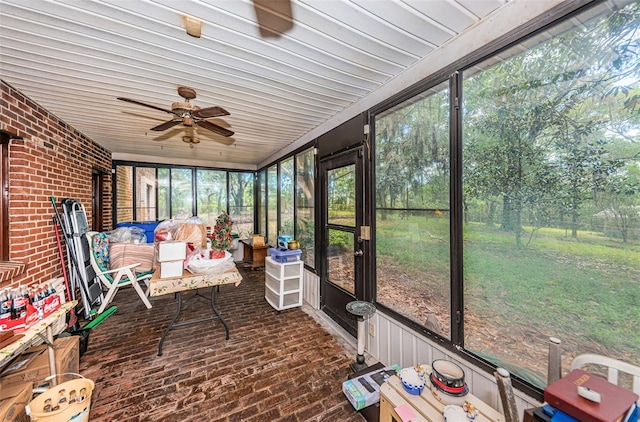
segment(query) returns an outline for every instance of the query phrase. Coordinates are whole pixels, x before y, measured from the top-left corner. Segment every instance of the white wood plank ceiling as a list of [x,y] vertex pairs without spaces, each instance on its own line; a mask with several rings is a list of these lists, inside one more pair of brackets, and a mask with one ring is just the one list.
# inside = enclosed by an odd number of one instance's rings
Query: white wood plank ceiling
[[[132,157],[163,162],[208,164],[251,169],[384,85],[482,19],[504,6],[507,0],[291,0],[185,0],[0,0],[0,78],[81,132],[113,152],[115,158]],[[162,132],[148,130],[173,116],[152,108],[117,100],[121,96],[170,110],[173,102],[182,100],[176,91],[179,86],[192,87],[198,95],[192,102],[201,108],[217,105],[226,109],[231,115],[207,120],[236,132],[228,139],[201,128],[185,128],[181,124]],[[184,31],[186,17],[202,20],[201,38],[193,38]],[[202,141],[193,148],[181,140],[183,136],[195,135]],[[287,31],[278,32],[280,23],[289,23]]]

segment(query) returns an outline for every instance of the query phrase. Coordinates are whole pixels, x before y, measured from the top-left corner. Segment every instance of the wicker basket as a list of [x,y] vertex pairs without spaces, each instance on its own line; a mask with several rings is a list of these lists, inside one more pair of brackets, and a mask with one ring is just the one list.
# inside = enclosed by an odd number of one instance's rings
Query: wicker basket
[[[85,378],[78,374],[63,374],[66,375],[74,375],[80,378],[64,382],[51,387],[33,399],[27,406],[27,411],[32,421],[47,422],[84,422],[89,421],[89,417],[91,398],[94,385],[93,381]],[[59,400],[64,397],[63,401]],[[58,409],[54,408],[58,405]]]

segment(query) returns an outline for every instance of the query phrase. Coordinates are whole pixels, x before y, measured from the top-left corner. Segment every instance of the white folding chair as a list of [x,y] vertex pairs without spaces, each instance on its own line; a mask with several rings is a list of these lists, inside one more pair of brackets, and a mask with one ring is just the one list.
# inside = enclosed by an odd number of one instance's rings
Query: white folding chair
[[[607,377],[608,381],[619,386],[619,373],[621,372],[629,374],[632,376],[632,391],[639,395],[640,395],[640,367],[632,364],[602,355],[586,353],[576,356],[571,363],[571,370],[577,369],[581,369],[587,366],[595,366],[605,368],[607,369]],[[640,398],[638,401],[638,405],[640,405]]]
[[[102,313],[106,307],[112,300],[120,287],[128,286],[132,286],[148,309],[152,307],[148,299],[149,291],[149,279],[154,275],[152,271],[136,273],[132,270],[141,264],[139,263],[133,264],[113,269],[109,269],[108,239],[106,234],[101,232],[94,232],[90,231],[85,234],[89,244],[91,264],[97,276],[107,289],[107,292],[98,311],[98,314]],[[147,289],[143,292],[140,282],[144,283]]]

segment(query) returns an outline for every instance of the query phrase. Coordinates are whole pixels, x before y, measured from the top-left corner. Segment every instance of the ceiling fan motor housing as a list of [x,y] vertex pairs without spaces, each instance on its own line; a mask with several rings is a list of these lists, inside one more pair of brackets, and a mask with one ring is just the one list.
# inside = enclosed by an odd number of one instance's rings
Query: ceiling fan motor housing
[[178,116],[183,117],[190,114],[190,113],[194,108],[191,104],[191,103],[187,101],[188,102],[176,102],[172,103],[172,112]]

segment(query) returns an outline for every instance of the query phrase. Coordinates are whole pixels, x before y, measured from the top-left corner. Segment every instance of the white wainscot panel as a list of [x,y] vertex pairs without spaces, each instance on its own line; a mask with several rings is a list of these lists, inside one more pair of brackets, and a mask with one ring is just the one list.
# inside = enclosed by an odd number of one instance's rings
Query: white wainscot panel
[[[462,367],[465,372],[465,379],[472,393],[494,408],[502,412],[502,405],[494,375],[466,362],[451,354],[432,340],[413,331],[381,312],[376,312],[367,322],[367,331],[366,352],[375,360],[380,362],[386,366],[396,364],[402,367],[408,367],[419,363],[428,364],[437,359],[444,359],[454,362]],[[524,416],[524,410],[533,407],[539,407],[541,403],[519,391],[514,391],[521,421]]]
[[311,271],[304,269],[303,274],[303,300],[309,304],[313,309],[320,310],[320,284],[319,277]]

